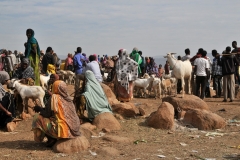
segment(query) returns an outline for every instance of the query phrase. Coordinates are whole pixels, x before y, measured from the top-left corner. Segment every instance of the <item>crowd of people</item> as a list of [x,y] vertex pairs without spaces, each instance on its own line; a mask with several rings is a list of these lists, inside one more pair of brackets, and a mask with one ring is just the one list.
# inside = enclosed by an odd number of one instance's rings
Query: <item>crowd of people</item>
[[[105,73],[109,73],[105,82],[114,84],[113,90],[118,100],[124,102],[132,101],[133,95],[133,81],[141,77],[146,73],[162,79],[164,75],[170,75],[171,68],[167,60],[164,68],[160,63],[158,67],[153,57],[143,57],[143,52],[135,47],[130,54],[124,49],[120,49],[117,56],[99,55],[93,54],[88,56],[82,52],[82,48],[78,46],[73,56],[70,52],[64,62],[62,62],[52,48],[48,47],[45,52],[41,50],[37,40],[34,37],[34,31],[29,28],[26,32],[28,40],[25,44],[25,54],[21,53],[4,50],[1,51],[0,66],[0,118],[0,125],[4,126],[13,121],[16,116],[14,109],[15,109],[14,97],[5,90],[1,84],[9,85],[11,79],[18,79],[22,83],[29,85],[40,85],[40,74],[46,75],[51,74],[44,100],[46,104],[46,109],[39,106],[34,106],[34,110],[37,114],[34,117],[32,126],[34,133],[34,139],[39,142],[42,142],[45,135],[48,139],[47,146],[51,146],[55,143],[57,139],[66,138],[73,138],[80,135],[79,130],[81,121],[78,119],[84,117],[84,110],[88,111],[88,120],[91,121],[99,114],[105,112],[113,112],[101,85]],[[192,77],[197,77],[192,79],[192,92],[196,95],[203,99],[208,95],[211,78],[213,81],[213,86],[216,91],[216,97],[221,97],[223,92],[224,102],[229,98],[231,103],[234,99],[235,83],[240,84],[239,74],[240,48],[237,47],[237,42],[233,40],[232,44],[233,50],[228,46],[221,56],[216,50],[212,50],[213,60],[207,57],[207,53],[204,49],[200,48],[195,56],[190,57],[190,49],[185,50],[185,57],[177,56],[178,60],[184,61],[189,60],[193,67]],[[68,70],[75,73],[75,94],[74,101],[71,100],[67,91],[67,87],[66,83],[60,80],[58,74],[60,70]],[[180,92],[181,88],[177,90]]]

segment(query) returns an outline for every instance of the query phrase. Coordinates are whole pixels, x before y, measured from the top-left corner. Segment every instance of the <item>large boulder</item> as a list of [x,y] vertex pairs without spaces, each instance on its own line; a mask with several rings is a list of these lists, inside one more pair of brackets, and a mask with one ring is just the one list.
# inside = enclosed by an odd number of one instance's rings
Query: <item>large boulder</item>
[[139,111],[138,110],[134,104],[132,103],[120,103],[112,105],[112,108],[113,112],[117,113],[125,117],[133,117],[137,115]]
[[209,108],[207,104],[201,99],[198,97],[193,95],[189,95],[185,94],[184,98],[177,97],[173,97],[169,96],[170,97],[165,97],[161,100],[164,102],[168,102],[173,105],[175,112],[176,116],[178,113],[180,108],[180,110],[182,110],[186,111],[189,110],[194,109],[209,110]]
[[182,121],[186,124],[189,124],[196,128],[198,128],[200,130],[211,130],[223,128],[226,124],[225,120],[223,118],[216,114],[209,111],[204,110],[194,109],[195,110],[190,110],[186,111],[186,112]]
[[101,129],[106,128],[112,130],[119,130],[121,129],[121,125],[120,124],[117,120],[113,115],[112,113],[106,112],[104,113],[102,113],[96,116],[94,119],[92,124],[96,126],[98,129],[103,130]]
[[102,139],[107,141],[121,143],[132,143],[133,141],[133,139],[128,137],[122,137],[111,135],[106,135],[105,137],[104,135]]
[[167,102],[163,102],[158,109],[158,110],[150,114],[150,115],[146,121],[147,125],[154,128],[159,129],[165,129],[170,130],[174,129],[174,110],[173,106],[169,103]]
[[90,143],[89,142],[86,138],[87,137],[82,136],[78,136],[78,137],[71,139],[61,139],[57,141],[53,147],[53,151],[59,153],[71,153],[80,152],[85,150],[89,148],[90,147]]
[[102,89],[103,87],[103,90],[105,93],[109,103],[111,106],[115,104],[121,103],[116,99],[116,97],[111,88],[105,84],[101,83],[100,82]]

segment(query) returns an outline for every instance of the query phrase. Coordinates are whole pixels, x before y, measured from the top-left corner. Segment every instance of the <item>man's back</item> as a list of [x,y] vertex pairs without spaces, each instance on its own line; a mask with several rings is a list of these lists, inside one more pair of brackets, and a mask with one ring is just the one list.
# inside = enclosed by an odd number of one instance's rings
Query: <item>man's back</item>
[[206,69],[207,68],[209,68],[208,61],[206,59],[202,58],[197,58],[196,60],[195,58],[194,65],[197,66],[196,75],[199,76],[207,76]]
[[82,60],[84,60],[84,56],[80,53],[78,53],[76,54],[75,55],[73,60],[75,72],[77,74],[82,74],[83,65]]
[[99,65],[97,61],[93,61],[89,63],[88,63],[86,67],[84,72],[88,71],[86,70],[91,70],[94,74],[96,78],[99,82],[102,82],[102,77]]

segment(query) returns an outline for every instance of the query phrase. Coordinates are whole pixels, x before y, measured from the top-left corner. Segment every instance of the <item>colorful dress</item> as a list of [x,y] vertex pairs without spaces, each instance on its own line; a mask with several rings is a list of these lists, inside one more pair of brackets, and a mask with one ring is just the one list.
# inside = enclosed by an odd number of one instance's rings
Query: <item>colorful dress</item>
[[138,49],[136,48],[135,47],[130,55],[130,58],[134,60],[136,63],[137,61],[138,67],[138,74],[142,73],[141,72],[140,64],[142,63],[142,59],[138,52]]
[[[61,81],[55,81],[53,85],[53,94],[45,109],[38,114],[35,115],[33,121],[32,125],[32,129],[34,132],[35,136],[35,140],[41,142],[46,134],[51,137],[54,138],[58,139],[63,138],[75,138],[75,137],[80,135],[80,122],[76,112],[75,107],[66,90],[67,86],[65,82]],[[40,129],[41,133],[38,133]]]
[[32,35],[30,38],[28,38],[27,44],[25,50],[25,57],[28,58],[29,58],[31,67],[34,69],[35,79],[34,77],[35,81],[35,85],[40,86],[40,69],[39,65],[40,59],[40,49],[37,41],[34,37],[34,31],[32,30],[31,29]]

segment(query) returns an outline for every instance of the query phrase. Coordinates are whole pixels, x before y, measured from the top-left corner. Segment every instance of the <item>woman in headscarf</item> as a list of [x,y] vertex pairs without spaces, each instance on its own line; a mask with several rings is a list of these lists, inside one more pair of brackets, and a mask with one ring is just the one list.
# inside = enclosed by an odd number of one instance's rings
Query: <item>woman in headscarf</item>
[[35,77],[34,79],[35,81],[35,85],[40,86],[40,70],[39,66],[40,58],[40,50],[39,45],[37,41],[34,37],[34,31],[31,29],[27,29],[26,34],[28,38],[28,39],[27,43],[23,44],[25,45],[25,57],[28,58],[29,58],[31,67],[33,68]]
[[23,58],[21,62],[21,66],[16,70],[13,76],[13,78],[16,78],[20,80],[25,84],[31,85],[35,85],[34,84],[35,77],[33,68],[28,64],[30,63],[28,58]]
[[112,110],[107,98],[100,84],[95,77],[92,71],[88,70],[85,73],[85,81],[83,85],[84,85],[84,90],[83,88],[84,93],[80,96],[81,102],[79,103],[81,103],[79,108],[77,108],[77,111],[80,118],[83,118],[83,114],[85,107],[88,113],[88,119],[92,121],[98,114],[106,112],[111,112],[112,114]]
[[38,142],[42,142],[45,136],[48,138],[47,146],[49,147],[53,146],[57,139],[75,138],[75,137],[80,135],[80,122],[78,116],[77,116],[75,107],[67,92],[67,86],[65,82],[61,81],[55,81],[53,85],[53,89],[52,91],[53,93],[51,99],[47,104],[45,109],[41,108],[42,107],[36,106],[34,108],[35,112],[39,112],[41,113],[35,115],[33,121],[32,125],[32,129],[34,133],[34,140]]
[[118,100],[121,101],[125,102],[126,101],[130,101],[133,97],[133,87],[132,82],[137,79],[138,75],[138,63],[128,57],[128,55],[126,49],[121,49],[118,54],[119,56],[119,58],[117,62],[116,63],[116,84],[115,92]]
[[156,76],[157,77],[159,77],[158,72],[158,68],[156,64],[157,63],[155,63],[153,58],[151,58],[150,61],[151,62],[147,64],[146,73],[150,74],[148,75],[152,75],[152,74]]
[[6,82],[10,80],[10,77],[8,73],[4,71],[0,71],[0,127],[5,127],[11,125],[11,130],[12,132],[14,128],[12,127],[16,127],[16,124],[12,125],[11,124],[16,122],[12,122],[15,116],[15,107],[14,102],[13,95],[12,95],[8,92],[6,92],[2,85],[8,83]]
[[141,74],[141,70],[140,65],[142,63],[142,59],[139,53],[138,54],[138,49],[135,47],[134,47],[131,54],[130,53],[130,58],[134,60],[134,61],[138,63],[138,74]]

